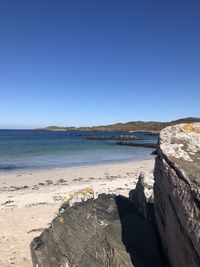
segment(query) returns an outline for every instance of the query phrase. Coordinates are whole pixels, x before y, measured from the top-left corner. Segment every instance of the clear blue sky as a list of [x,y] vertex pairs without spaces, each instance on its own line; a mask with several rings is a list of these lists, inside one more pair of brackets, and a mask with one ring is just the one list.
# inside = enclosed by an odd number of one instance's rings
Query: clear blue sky
[[0,2],[0,128],[27,128],[51,125],[95,125],[134,120],[160,120],[165,121],[188,116],[200,116],[200,0],[172,0],[166,1],[156,0],[55,0],[6,0]]

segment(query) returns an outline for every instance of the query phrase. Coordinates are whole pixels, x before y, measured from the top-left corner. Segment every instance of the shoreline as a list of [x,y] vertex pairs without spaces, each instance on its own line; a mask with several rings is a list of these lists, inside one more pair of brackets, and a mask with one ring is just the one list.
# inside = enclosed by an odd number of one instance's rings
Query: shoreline
[[[155,158],[149,153],[144,157],[140,159],[131,158],[127,159],[114,159],[102,161],[86,162],[76,163],[67,165],[63,164],[51,166],[52,165],[36,166],[30,166],[19,168],[21,167],[16,167],[11,168],[7,167],[3,168],[0,168],[0,175],[3,174],[21,172],[28,172],[33,171],[31,172],[40,171],[59,169],[79,168],[84,167],[96,166],[103,165],[118,164],[132,162],[136,162],[140,161],[151,160]],[[154,150],[151,148],[142,148],[144,149],[148,149],[152,151]]]
[[104,193],[113,193],[127,196],[130,190],[135,188],[138,177],[141,172],[145,172],[152,173],[154,166],[154,159],[149,160],[131,161],[120,163],[99,164],[75,167],[59,168],[54,168],[43,170],[31,170],[0,173],[0,220],[1,226],[0,237],[1,253],[0,266],[12,266],[31,267],[31,258],[29,248],[30,243],[32,239],[40,234],[44,228],[46,228],[58,212],[58,210],[65,197],[71,193],[88,187],[93,189],[95,194]]

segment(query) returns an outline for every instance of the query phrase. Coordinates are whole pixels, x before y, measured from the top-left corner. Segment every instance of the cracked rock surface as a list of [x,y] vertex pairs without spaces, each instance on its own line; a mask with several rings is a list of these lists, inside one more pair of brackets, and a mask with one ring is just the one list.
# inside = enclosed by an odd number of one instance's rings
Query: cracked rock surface
[[43,232],[40,236],[35,238],[31,244],[31,249],[33,266],[46,267],[87,267],[91,266],[96,267],[129,267],[133,266],[140,267],[158,267],[165,266],[160,249],[156,233],[154,227],[142,215],[136,208],[129,199],[121,196],[101,194],[97,199],[89,199],[80,203],[76,203],[69,207],[52,221],[51,226]]
[[154,172],[155,179],[154,190],[154,205],[156,222],[158,227],[164,249],[172,267],[182,266],[183,267],[196,267],[200,266],[200,179],[200,123],[193,123],[191,124],[181,124],[168,127],[161,131],[160,136],[158,154],[156,161]]

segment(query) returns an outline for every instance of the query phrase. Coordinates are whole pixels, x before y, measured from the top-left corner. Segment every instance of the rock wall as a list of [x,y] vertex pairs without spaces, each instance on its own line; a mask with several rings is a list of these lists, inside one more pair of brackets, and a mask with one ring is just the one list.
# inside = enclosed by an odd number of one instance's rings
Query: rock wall
[[154,191],[154,203],[155,217],[159,232],[165,252],[169,260],[172,267],[200,267],[200,193],[199,189],[200,183],[200,124],[182,124],[168,127],[161,131],[160,136],[158,154],[156,160],[154,174],[155,178]]

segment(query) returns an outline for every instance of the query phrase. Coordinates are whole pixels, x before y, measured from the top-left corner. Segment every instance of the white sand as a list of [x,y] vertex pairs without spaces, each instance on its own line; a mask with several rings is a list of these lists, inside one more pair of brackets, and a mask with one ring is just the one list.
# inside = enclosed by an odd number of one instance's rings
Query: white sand
[[142,161],[88,166],[43,170],[38,170],[22,172],[8,172],[0,173],[0,254],[0,267],[7,267],[13,266],[20,267],[28,267],[32,266],[29,246],[32,239],[40,234],[43,228],[48,227],[48,225],[56,215],[64,197],[73,191],[88,187],[92,187],[97,194],[103,192],[121,194],[127,196],[129,191],[135,187],[140,172],[145,171],[153,172],[154,160],[146,160]]

